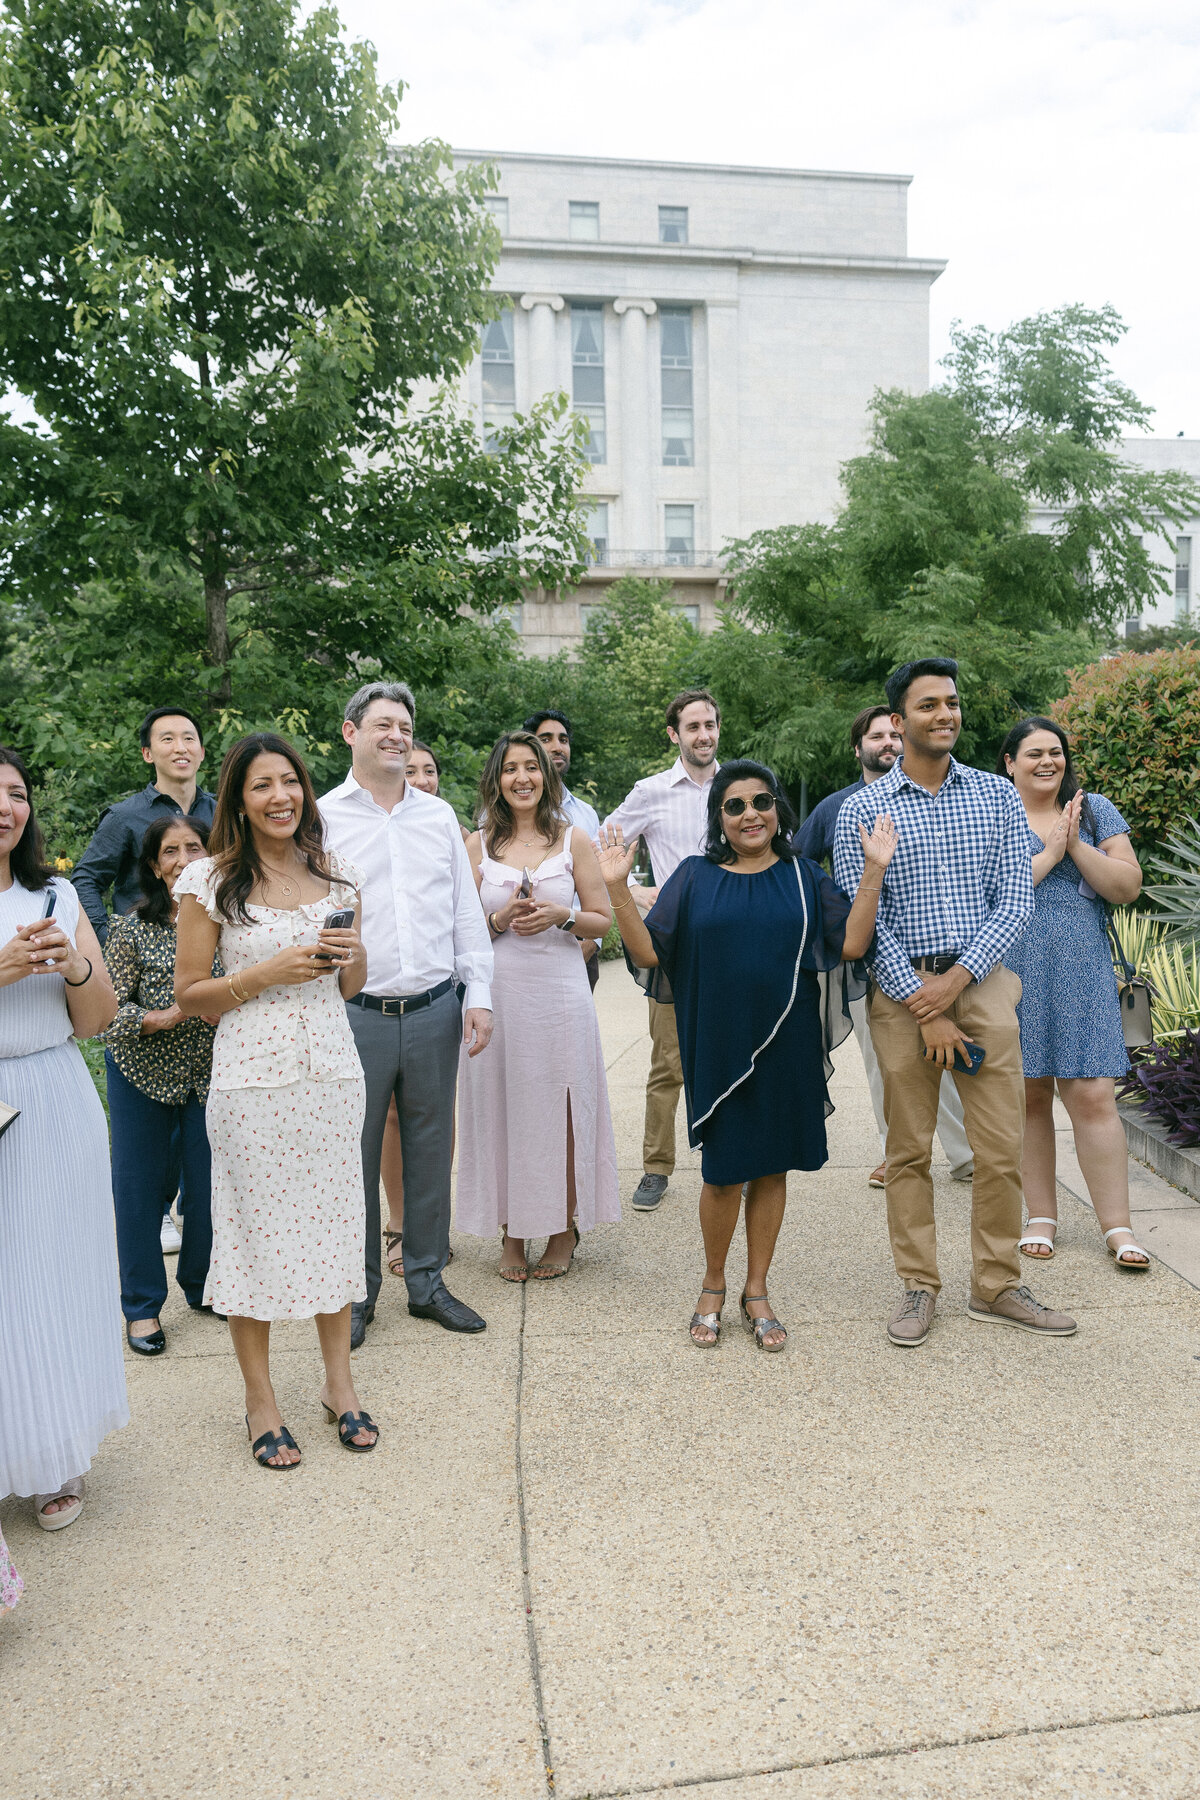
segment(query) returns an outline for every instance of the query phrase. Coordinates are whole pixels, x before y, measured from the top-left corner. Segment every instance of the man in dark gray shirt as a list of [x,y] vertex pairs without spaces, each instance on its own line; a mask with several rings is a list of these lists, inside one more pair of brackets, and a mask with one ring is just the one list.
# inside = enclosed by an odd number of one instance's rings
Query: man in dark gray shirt
[[212,824],[215,803],[213,794],[197,786],[196,775],[204,757],[202,730],[194,716],[179,708],[163,707],[148,713],[139,731],[143,760],[153,767],[154,777],[141,791],[106,809],[88,846],[71,876],[85,911],[103,946],[110,921],[104,898],[111,887],[113,914],[128,913],[139,899],[138,866],[144,836],[151,822],[165,811]]

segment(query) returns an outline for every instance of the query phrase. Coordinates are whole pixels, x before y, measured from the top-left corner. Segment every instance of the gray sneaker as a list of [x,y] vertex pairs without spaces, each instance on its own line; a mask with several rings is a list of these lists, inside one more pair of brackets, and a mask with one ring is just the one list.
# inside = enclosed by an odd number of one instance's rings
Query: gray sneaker
[[888,1324],[887,1333],[890,1342],[900,1347],[915,1347],[924,1343],[930,1332],[936,1301],[935,1296],[931,1291],[919,1288],[905,1293],[901,1302]]
[[971,1319],[1000,1323],[1047,1337],[1067,1337],[1077,1332],[1077,1320],[1064,1313],[1051,1310],[1036,1300],[1028,1287],[1023,1285],[1007,1291],[990,1303],[970,1295],[967,1311]]
[[631,1204],[634,1210],[652,1211],[657,1209],[663,1198],[668,1185],[668,1177],[645,1172],[633,1195]]

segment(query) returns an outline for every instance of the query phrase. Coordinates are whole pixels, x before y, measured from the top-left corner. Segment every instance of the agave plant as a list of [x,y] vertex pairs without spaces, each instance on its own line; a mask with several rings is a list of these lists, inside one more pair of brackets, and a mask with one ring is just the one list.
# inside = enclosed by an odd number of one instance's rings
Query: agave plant
[[1188,820],[1185,828],[1168,836],[1165,846],[1172,860],[1157,856],[1150,858],[1150,870],[1168,879],[1146,886],[1143,890],[1145,897],[1152,901],[1158,918],[1172,937],[1195,939],[1200,937],[1200,824],[1194,818]]
[[1171,1040],[1200,1028],[1200,948],[1194,940],[1185,942],[1175,938],[1155,943],[1144,966],[1152,985],[1151,1005],[1155,1042]]
[[1131,907],[1112,908],[1110,913],[1115,934],[1128,961],[1141,972],[1145,972],[1151,957],[1168,932],[1168,926],[1149,911],[1136,911]]

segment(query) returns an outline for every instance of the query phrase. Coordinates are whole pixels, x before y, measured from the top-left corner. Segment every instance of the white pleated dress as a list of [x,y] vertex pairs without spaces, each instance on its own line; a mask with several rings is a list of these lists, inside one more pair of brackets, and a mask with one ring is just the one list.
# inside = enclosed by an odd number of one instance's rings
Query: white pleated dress
[[[487,1049],[475,1057],[460,1055],[459,1158],[454,1222],[461,1232],[493,1238],[504,1224],[512,1237],[545,1237],[566,1229],[567,1111],[569,1097],[574,1141],[578,1228],[583,1232],[621,1217],[614,1137],[599,1030],[580,944],[574,937],[554,929],[524,938],[509,929],[494,941],[493,1036]],[[575,897],[570,829],[561,852],[545,860],[534,874],[534,897],[570,907]],[[521,871],[484,855],[481,864],[481,901],[486,914],[506,904],[521,879]]]
[[[60,975],[35,975],[0,989],[0,1099],[20,1109],[21,1116],[0,1139],[0,1496],[58,1492],[64,1482],[85,1474],[102,1439],[128,1422],[108,1137],[103,1108],[71,1030],[64,981]],[[0,943],[44,913],[46,896],[14,884],[0,895]],[[55,877],[56,920],[73,942],[80,904],[71,884]]]

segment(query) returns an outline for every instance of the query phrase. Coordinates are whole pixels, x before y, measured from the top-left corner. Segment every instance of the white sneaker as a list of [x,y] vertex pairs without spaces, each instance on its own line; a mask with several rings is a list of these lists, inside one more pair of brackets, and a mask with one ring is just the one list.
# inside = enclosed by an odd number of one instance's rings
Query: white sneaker
[[163,1253],[167,1255],[179,1253],[182,1242],[181,1235],[169,1213],[163,1217],[160,1235],[160,1242]]

